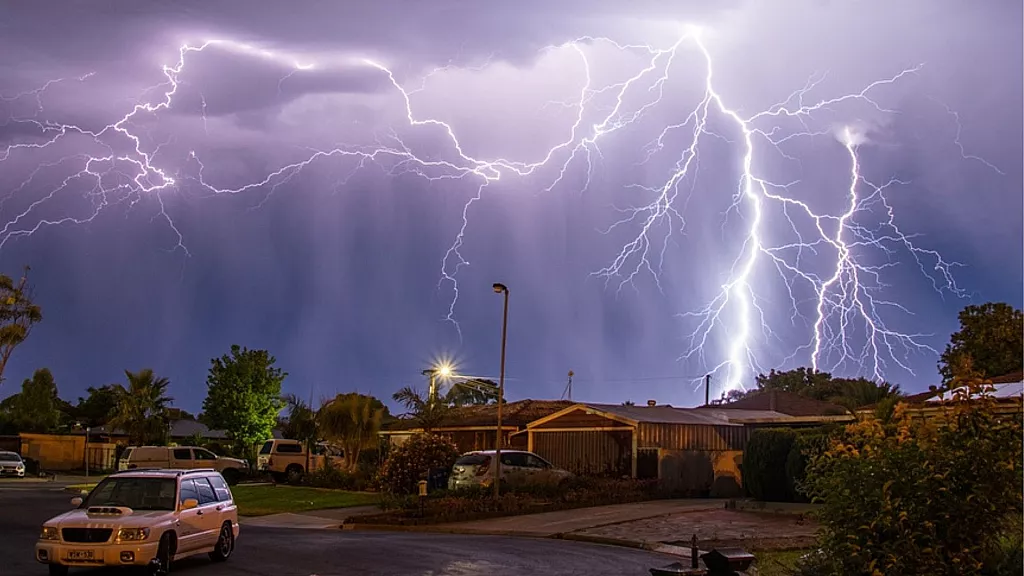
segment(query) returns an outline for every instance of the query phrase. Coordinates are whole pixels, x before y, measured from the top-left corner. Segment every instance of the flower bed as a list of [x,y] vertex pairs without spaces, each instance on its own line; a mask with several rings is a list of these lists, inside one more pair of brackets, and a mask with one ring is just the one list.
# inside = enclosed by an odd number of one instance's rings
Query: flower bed
[[422,500],[414,496],[382,495],[381,506],[384,512],[354,516],[347,519],[346,524],[411,526],[477,520],[499,517],[651,500],[686,495],[666,492],[654,481],[641,481],[621,479],[575,478],[558,486],[533,486],[509,490],[496,499],[489,490],[473,489],[454,492],[438,491]]

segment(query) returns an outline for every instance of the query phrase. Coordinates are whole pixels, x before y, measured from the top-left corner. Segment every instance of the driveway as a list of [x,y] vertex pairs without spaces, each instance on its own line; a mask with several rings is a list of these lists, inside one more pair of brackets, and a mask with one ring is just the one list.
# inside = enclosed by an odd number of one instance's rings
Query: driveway
[[[529,575],[605,575],[609,576],[648,575],[650,568],[671,563],[675,558],[643,551],[566,541],[491,536],[403,533],[399,534],[346,532],[339,530],[312,530],[243,526],[235,553],[228,563],[214,566],[203,557],[176,563],[172,573],[201,576],[213,575],[319,576],[360,574],[385,576],[416,575],[500,576]],[[0,540],[0,572],[2,576],[43,575],[47,570],[33,560],[33,547],[41,522],[69,508],[69,496],[58,487],[41,484],[34,486],[0,484],[0,522],[4,536]],[[118,571],[82,569],[71,574],[93,575],[122,574]]]

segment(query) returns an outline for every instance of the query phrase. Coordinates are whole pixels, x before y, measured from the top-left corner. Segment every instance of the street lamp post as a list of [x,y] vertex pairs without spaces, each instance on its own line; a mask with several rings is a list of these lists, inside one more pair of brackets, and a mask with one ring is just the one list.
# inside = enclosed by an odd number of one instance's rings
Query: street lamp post
[[508,287],[500,283],[493,283],[494,293],[504,294],[504,305],[501,342],[500,365],[498,394],[497,423],[495,450],[495,460],[493,489],[495,500],[500,496],[501,463],[501,449],[503,441],[502,435],[503,399],[505,364],[509,294]]

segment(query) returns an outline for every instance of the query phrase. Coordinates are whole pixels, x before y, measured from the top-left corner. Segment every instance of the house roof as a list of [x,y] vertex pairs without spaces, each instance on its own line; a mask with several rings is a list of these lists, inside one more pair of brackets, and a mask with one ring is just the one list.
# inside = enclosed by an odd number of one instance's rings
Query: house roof
[[647,406],[604,404],[595,404],[587,403],[585,406],[638,423],[690,424],[703,425],[737,425],[709,413],[701,413],[689,408],[679,408],[666,405]]
[[[1024,371],[1017,371],[1009,374],[988,379],[993,385],[994,389],[990,394],[997,400],[1006,400],[1024,397]],[[927,391],[902,397],[899,402],[912,405],[931,404],[938,403],[951,398],[952,393],[936,387]],[[874,410],[877,404],[874,404],[858,408],[859,412]]]
[[752,393],[738,400],[727,403],[696,407],[700,410],[735,410],[772,411],[790,416],[840,416],[848,413],[843,407],[827,402],[780,390],[760,390]]
[[[513,402],[506,402],[503,406],[503,415],[502,420],[503,426],[525,427],[529,423],[559,411],[573,405],[573,401],[551,400],[537,400],[527,399]],[[454,408],[448,416],[439,424],[439,428],[497,426],[497,404],[487,404]],[[385,429],[394,431],[418,429],[421,425],[413,418],[403,418],[389,423]]]

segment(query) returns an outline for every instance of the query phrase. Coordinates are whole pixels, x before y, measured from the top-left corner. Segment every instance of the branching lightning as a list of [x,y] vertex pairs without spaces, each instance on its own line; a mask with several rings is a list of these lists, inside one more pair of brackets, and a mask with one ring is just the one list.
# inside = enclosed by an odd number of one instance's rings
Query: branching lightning
[[[157,96],[134,105],[111,123],[96,129],[44,119],[43,96],[59,79],[30,91],[0,97],[0,104],[33,101],[31,115],[10,114],[2,125],[18,124],[36,131],[34,138],[0,147],[0,163],[80,139],[105,151],[102,155],[81,152],[39,165],[0,201],[0,206],[31,189],[40,173],[64,171],[64,178],[0,227],[0,245],[52,225],[92,222],[109,205],[152,198],[186,256],[185,240],[164,205],[163,193],[195,184],[213,195],[264,191],[258,207],[312,163],[342,158],[352,162],[354,171],[374,164],[392,175],[412,173],[432,182],[469,180],[476,191],[463,207],[461,226],[442,259],[439,284],[453,291],[446,317],[457,330],[458,274],[469,263],[462,254],[474,205],[501,178],[543,178],[545,191],[557,189],[573,169],[585,170],[584,190],[592,184],[592,168],[601,157],[600,143],[627,129],[638,128],[653,110],[678,106],[678,99],[667,94],[674,80],[700,78],[700,98],[678,124],[666,125],[644,150],[644,164],[678,149],[672,170],[655,185],[636,183],[628,190],[652,198],[649,203],[621,209],[622,216],[603,231],[628,230],[630,238],[594,276],[621,289],[647,274],[664,293],[661,277],[671,237],[687,228],[687,204],[693,195],[732,195],[726,218],[740,218],[744,225],[737,251],[713,297],[703,306],[679,315],[690,326],[684,359],[698,361],[724,390],[740,388],[760,370],[764,343],[778,340],[767,314],[769,303],[758,288],[776,275],[788,295],[793,321],[805,320],[810,333],[807,343],[793,351],[789,359],[804,353],[815,369],[846,368],[882,380],[892,364],[910,372],[904,358],[914,351],[932,351],[922,334],[904,333],[886,326],[887,310],[910,311],[883,296],[885,270],[895,265],[898,253],[908,254],[937,291],[963,296],[951,272],[958,264],[914,243],[913,235],[902,232],[888,195],[905,182],[895,179],[876,185],[864,176],[859,152],[870,135],[852,123],[834,127],[838,105],[863,105],[880,114],[895,114],[878,103],[875,93],[920,71],[920,66],[898,71],[855,92],[809,102],[824,77],[813,78],[783,101],[751,115],[742,114],[716,86],[714,60],[698,28],[689,27],[668,47],[617,43],[607,38],[585,37],[549,49],[575,54],[585,75],[575,100],[558,103],[569,115],[558,143],[524,160],[478,158],[465,149],[451,123],[417,114],[414,96],[429,89],[429,78],[452,67],[438,68],[408,88],[387,65],[367,59],[361,64],[386,76],[405,110],[406,130],[430,131],[447,139],[448,159],[419,156],[395,131],[374,144],[311,150],[309,155],[239,187],[220,187],[206,179],[204,161],[194,152],[176,169],[159,157],[161,144],[146,144],[137,121],[155,118],[171,107],[187,72],[186,63],[208,50],[223,50],[289,67],[277,84],[278,96],[289,78],[320,67],[319,63],[225,39],[180,46],[176,64],[162,67],[163,82],[151,89]],[[791,192],[796,182],[772,182],[761,170],[767,152],[798,163],[785,149],[791,142],[815,137],[845,149],[849,169],[846,189],[824,191],[847,198],[840,214],[820,212]],[[709,137],[732,143],[739,155],[733,190],[702,189],[697,183],[702,146]],[[632,74],[603,85],[594,85],[591,47],[599,44],[639,57],[645,63]],[[44,207],[77,190],[83,190],[93,209],[86,215],[46,218],[35,215]],[[947,107],[957,126],[955,143],[961,157],[997,167],[966,152],[961,142],[959,116]],[[677,57],[685,52],[701,58],[703,70],[683,70]],[[804,264],[810,256],[828,259],[829,271],[823,274]],[[809,317],[797,294],[810,292],[815,304]],[[205,96],[200,92],[203,129],[208,133]],[[792,240],[780,243],[773,239],[782,230]],[[797,131],[784,129],[787,122],[800,124]],[[88,82],[91,73],[75,80]]]

